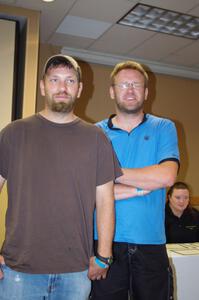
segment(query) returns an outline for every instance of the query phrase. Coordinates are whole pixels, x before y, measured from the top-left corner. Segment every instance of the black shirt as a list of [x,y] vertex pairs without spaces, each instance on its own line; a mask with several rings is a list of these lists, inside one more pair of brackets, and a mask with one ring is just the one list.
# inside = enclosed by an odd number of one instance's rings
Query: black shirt
[[165,217],[166,242],[169,243],[186,243],[199,242],[199,211],[193,208],[189,207],[186,208],[183,213],[181,217],[178,217],[174,215],[168,203],[166,204]]

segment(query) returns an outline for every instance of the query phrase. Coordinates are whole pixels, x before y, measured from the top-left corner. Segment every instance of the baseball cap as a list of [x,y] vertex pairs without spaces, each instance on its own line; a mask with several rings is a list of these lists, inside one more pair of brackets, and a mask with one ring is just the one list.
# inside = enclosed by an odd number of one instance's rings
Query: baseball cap
[[50,67],[51,68],[56,67],[60,65],[65,65],[69,67],[69,68],[73,68],[76,71],[79,82],[82,78],[82,74],[81,69],[76,60],[70,56],[60,54],[56,54],[48,58],[44,66],[42,76],[43,74],[43,78],[44,77]]

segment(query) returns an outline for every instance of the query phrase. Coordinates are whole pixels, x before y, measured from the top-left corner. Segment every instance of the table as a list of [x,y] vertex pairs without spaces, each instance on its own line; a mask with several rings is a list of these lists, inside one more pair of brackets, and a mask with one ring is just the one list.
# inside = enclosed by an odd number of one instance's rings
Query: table
[[199,243],[185,243],[183,244],[167,244],[167,251],[172,269],[174,274],[174,300],[199,300]]

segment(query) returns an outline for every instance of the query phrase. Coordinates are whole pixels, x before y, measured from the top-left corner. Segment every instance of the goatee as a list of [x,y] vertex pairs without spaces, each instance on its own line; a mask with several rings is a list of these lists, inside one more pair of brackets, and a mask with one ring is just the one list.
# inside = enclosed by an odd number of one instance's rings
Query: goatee
[[53,102],[51,106],[51,110],[55,112],[66,113],[68,113],[72,111],[74,107],[74,102],[67,103],[63,102]]

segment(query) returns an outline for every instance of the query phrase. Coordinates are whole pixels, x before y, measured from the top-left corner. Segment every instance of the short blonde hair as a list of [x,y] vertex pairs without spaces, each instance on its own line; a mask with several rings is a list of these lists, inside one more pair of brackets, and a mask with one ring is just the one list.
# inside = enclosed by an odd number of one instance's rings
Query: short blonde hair
[[143,75],[145,82],[145,87],[149,86],[148,85],[148,82],[149,78],[147,73],[141,64],[138,63],[134,61],[123,61],[125,62],[121,62],[117,64],[116,64],[110,76],[111,81],[111,85],[113,85],[115,80],[116,75],[121,71],[125,69],[137,70],[139,72]]

